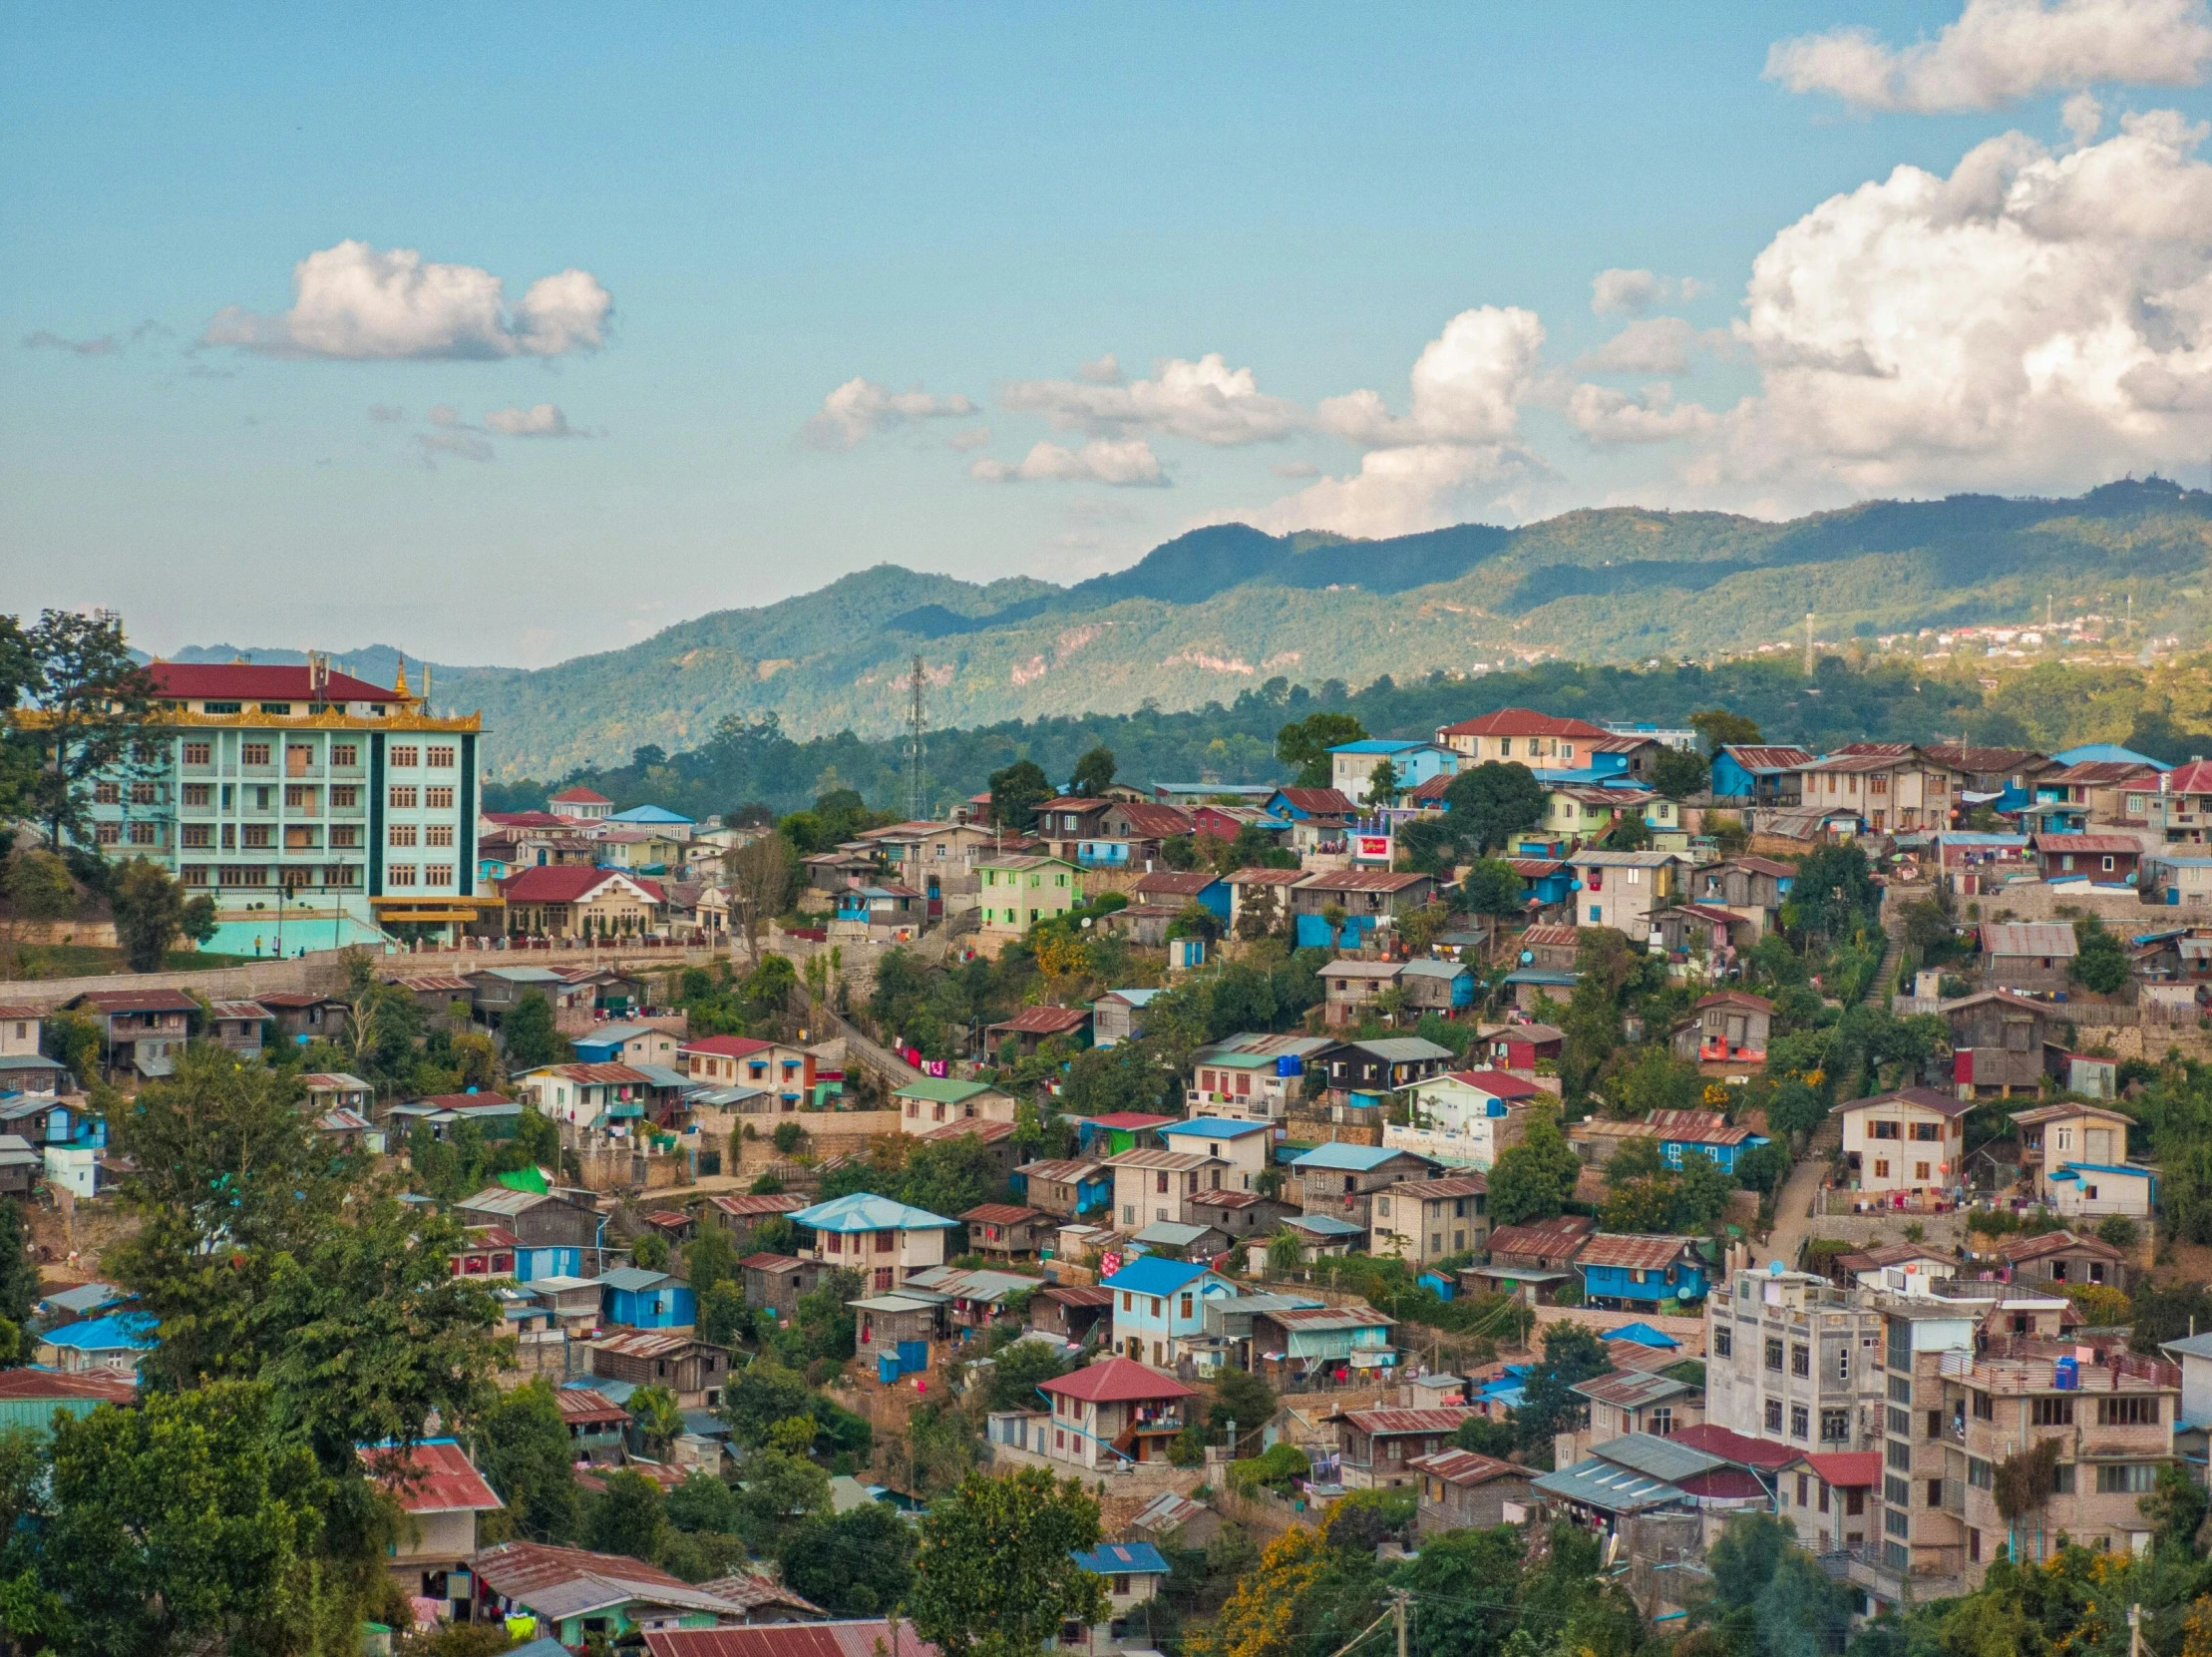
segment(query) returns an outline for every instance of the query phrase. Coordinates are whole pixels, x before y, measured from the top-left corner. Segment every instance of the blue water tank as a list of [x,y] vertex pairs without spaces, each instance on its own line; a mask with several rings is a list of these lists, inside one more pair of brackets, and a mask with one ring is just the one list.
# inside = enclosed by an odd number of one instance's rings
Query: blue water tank
[[899,1380],[902,1370],[900,1358],[894,1353],[879,1354],[879,1382],[886,1386],[894,1385]]
[[1276,1072],[1279,1077],[1290,1077],[1302,1075],[1302,1056],[1297,1054],[1284,1054],[1279,1056],[1276,1062]]
[[2075,1391],[2079,1389],[2078,1361],[2073,1356],[2065,1356],[2054,1360],[2053,1387],[2060,1391]]

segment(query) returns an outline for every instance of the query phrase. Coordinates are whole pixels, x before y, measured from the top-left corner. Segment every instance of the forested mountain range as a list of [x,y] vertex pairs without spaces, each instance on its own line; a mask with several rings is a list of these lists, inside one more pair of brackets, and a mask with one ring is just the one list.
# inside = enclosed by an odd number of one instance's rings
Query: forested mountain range
[[[869,739],[893,733],[905,714],[904,675],[922,655],[931,722],[941,729],[1044,719],[1088,727],[1090,716],[1248,701],[1271,679],[1320,688],[1516,666],[1552,658],[1602,664],[1717,657],[1798,635],[1809,609],[1824,639],[1930,626],[2039,619],[2044,610],[2121,612],[2131,594],[2137,628],[2204,640],[2199,601],[2212,581],[2212,495],[2152,479],[2111,484],[2069,501],[1963,496],[1932,502],[1878,502],[1783,523],[1717,514],[1591,509],[1511,530],[1475,524],[1371,543],[1313,534],[1274,537],[1240,524],[1200,528],[1163,545],[1129,569],[1064,588],[1024,578],[979,585],[883,564],[775,605],[697,617],[633,645],[533,670],[439,664],[433,686],[438,705],[485,712],[492,765],[503,778],[550,777],[620,763],[637,749],[701,749],[727,721],[773,719],[799,743],[849,730]],[[387,646],[341,656],[347,666],[387,678],[396,653]],[[1461,688],[1458,700],[1492,701],[1512,675],[1494,672]],[[1219,727],[1228,770],[1244,768],[1231,733]],[[226,659],[228,645],[188,653]]]

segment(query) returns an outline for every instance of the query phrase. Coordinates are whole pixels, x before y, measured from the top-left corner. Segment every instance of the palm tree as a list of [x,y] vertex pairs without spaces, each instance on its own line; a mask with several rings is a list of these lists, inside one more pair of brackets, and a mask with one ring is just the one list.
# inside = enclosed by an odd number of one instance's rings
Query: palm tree
[[686,1430],[676,1396],[667,1387],[647,1386],[632,1392],[628,1406],[632,1420],[648,1450],[655,1452],[657,1458],[665,1458],[673,1440]]

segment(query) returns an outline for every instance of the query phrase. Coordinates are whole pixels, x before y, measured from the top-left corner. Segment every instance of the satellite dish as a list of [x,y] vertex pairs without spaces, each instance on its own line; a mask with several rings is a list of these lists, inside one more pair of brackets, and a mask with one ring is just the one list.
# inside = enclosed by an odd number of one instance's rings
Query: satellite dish
[[1519,960],[1522,965],[1528,965],[1533,963],[1533,952],[1525,950],[1520,953]]

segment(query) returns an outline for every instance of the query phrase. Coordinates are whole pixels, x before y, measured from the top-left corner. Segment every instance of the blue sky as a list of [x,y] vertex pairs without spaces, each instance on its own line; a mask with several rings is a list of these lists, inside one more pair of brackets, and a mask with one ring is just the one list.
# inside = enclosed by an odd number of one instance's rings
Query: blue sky
[[[2063,490],[2158,467],[2202,485],[2212,446],[2212,173],[2198,153],[2212,30],[2196,0],[1954,0],[1940,5],[650,8],[12,8],[0,28],[0,608],[110,604],[150,648],[218,641],[346,648],[381,639],[441,660],[535,662],[628,642],[687,615],[776,600],[871,564],[1067,581],[1123,565],[1181,529],[1223,518],[1368,534],[1625,502],[1785,514],[1883,494]],[[372,280],[405,285],[396,250],[460,269],[473,309],[457,335],[433,295],[404,327],[348,307]]]

